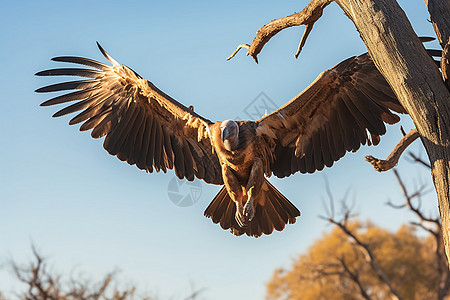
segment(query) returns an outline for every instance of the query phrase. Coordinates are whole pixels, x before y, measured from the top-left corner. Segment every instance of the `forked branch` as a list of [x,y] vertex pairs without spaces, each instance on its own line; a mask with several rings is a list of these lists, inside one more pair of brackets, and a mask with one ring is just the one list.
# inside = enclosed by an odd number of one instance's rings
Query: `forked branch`
[[306,24],[306,26],[305,30],[303,34],[300,42],[296,53],[295,54],[295,58],[297,59],[302,49],[306,42],[306,40],[310,33],[313,27],[314,23],[308,23],[310,24]]
[[347,273],[350,278],[357,286],[359,290],[362,297],[367,300],[371,300],[371,298],[365,289],[358,273],[358,270],[352,271],[345,261],[343,257],[338,259],[341,264],[343,268],[345,273]]
[[[425,229],[434,235],[438,235],[440,228],[440,222],[439,218],[432,218],[426,217],[421,209],[420,204],[420,200],[417,205],[413,205],[413,200],[416,198],[420,199],[424,193],[425,187],[424,185],[416,189],[415,193],[409,193],[406,187],[397,170],[394,170],[394,174],[396,178],[403,193],[404,198],[405,202],[403,206],[407,206],[420,220],[420,222],[427,222],[435,224],[437,229],[435,230]],[[392,205],[389,201],[387,204],[395,208],[401,207],[397,205]]]
[[[234,51],[226,60],[229,60],[235,56],[239,51],[240,50],[243,48],[247,49],[248,51],[250,47],[250,45],[246,44],[242,44],[238,46]],[[257,59],[255,58],[256,63],[258,63]],[[247,54],[248,56],[248,53]]]
[[322,15],[324,8],[332,2],[331,0],[312,0],[302,11],[285,17],[274,20],[262,27],[258,30],[256,36],[250,45],[244,44],[240,45],[228,59],[231,59],[240,49],[245,48],[248,50],[247,55],[252,56],[256,63],[258,61],[257,56],[268,41],[279,32],[284,29],[295,26],[306,25],[306,28],[301,40],[295,56],[297,58],[301,50],[305,43],[308,36],[312,29],[313,25]]
[[389,290],[391,294],[392,299],[401,300],[401,297],[393,286],[390,280],[379,266],[375,260],[372,252],[368,245],[359,239],[352,231],[347,225],[349,211],[347,211],[345,215],[344,220],[338,221],[332,217],[330,217],[326,220],[339,228],[352,240],[356,247],[360,250],[368,264],[369,264],[371,268],[376,274],[379,280],[385,284]]
[[[391,202],[387,202],[391,207],[398,208],[407,207],[418,217],[419,221],[410,223],[421,228],[430,233],[434,238],[436,245],[434,251],[437,263],[436,265],[439,276],[438,295],[438,299],[446,299],[450,285],[450,272],[448,266],[448,262],[445,256],[443,245],[441,223],[439,218],[426,217],[420,205],[420,198],[424,191],[424,186],[417,188],[415,192],[411,193],[408,192],[406,187],[400,176],[396,170],[393,171],[402,190],[405,201],[404,205],[395,205]],[[418,199],[417,204],[413,204],[414,197]],[[435,226],[429,226],[430,224]]]
[[404,135],[397,145],[394,148],[388,157],[384,160],[378,159],[372,156],[366,156],[365,159],[373,165],[375,169],[380,172],[389,170],[393,168],[397,164],[399,159],[401,155],[407,147],[419,137],[419,134],[416,129],[412,129],[408,134]]

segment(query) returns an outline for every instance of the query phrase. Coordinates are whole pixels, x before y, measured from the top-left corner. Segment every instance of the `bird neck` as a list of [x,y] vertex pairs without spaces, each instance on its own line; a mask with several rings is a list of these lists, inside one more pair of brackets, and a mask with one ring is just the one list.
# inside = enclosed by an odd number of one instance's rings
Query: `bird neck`
[[233,151],[237,149],[238,147],[238,138],[236,135],[235,137],[231,139],[227,139],[223,141],[224,146],[226,150],[231,151]]

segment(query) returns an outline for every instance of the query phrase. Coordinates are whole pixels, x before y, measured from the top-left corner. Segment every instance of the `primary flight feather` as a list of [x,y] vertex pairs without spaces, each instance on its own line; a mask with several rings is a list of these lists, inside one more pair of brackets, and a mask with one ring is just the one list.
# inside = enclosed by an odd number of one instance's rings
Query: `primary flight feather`
[[86,58],[67,56],[53,58],[54,61],[83,65],[91,68],[60,68],[37,72],[37,76],[78,76],[86,79],[55,84],[40,88],[36,92],[74,91],[53,98],[40,105],[45,106],[75,102],[55,113],[54,117],[77,113],[68,124],[81,124],[80,131],[90,130],[93,138],[105,137],[103,146],[111,154],[128,163],[148,172],[173,169],[180,179],[194,180],[194,176],[210,184],[224,185],[205,211],[205,215],[225,229],[237,235],[245,234],[256,237],[272,233],[274,229],[280,231],[289,223],[294,223],[300,214],[299,210],[265,179],[273,175],[282,178],[298,172],[311,173],[330,166],[347,152],[358,150],[361,144],[378,144],[381,135],[385,133],[385,123],[394,124],[400,120],[393,112],[406,113],[389,86],[374,65],[368,54],[350,58],[323,73],[305,90],[278,110],[256,121],[237,121],[211,122],[175,100],[126,66],[120,64],[111,57],[98,45],[99,49],[112,65],[108,65]]

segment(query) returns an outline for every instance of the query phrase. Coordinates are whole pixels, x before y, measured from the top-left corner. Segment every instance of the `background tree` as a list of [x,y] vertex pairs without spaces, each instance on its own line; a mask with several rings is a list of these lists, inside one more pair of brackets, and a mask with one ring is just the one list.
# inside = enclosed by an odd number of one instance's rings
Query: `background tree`
[[[117,272],[110,272],[105,275],[103,279],[96,281],[84,278],[80,275],[74,274],[67,280],[60,275],[53,271],[50,271],[46,259],[39,254],[35,247],[32,247],[33,253],[33,260],[27,265],[20,265],[14,261],[10,262],[13,273],[18,280],[23,283],[24,289],[13,291],[14,295],[11,299],[30,300],[131,300],[135,299],[146,300],[157,300],[158,297],[137,294],[135,286],[120,288],[120,283],[117,277]],[[203,289],[198,290],[193,287],[191,295],[181,298],[184,300],[195,300],[202,293]],[[10,300],[5,298],[0,291],[0,300]]]
[[[117,284],[115,281],[116,272],[110,272],[101,280],[97,282],[80,278],[77,279],[73,277],[68,280],[63,280],[62,276],[50,271],[46,261],[37,251],[33,246],[33,260],[29,265],[21,266],[11,260],[11,265],[13,272],[19,281],[23,283],[24,287],[23,291],[15,291],[16,296],[20,299],[27,300],[85,300],[123,300],[134,299],[135,293],[135,288],[133,287],[122,289],[117,288]],[[142,299],[152,300],[152,298],[146,297]]]
[[[366,261],[364,253],[358,249],[345,233],[339,228],[335,228],[332,232],[327,234],[310,247],[307,253],[300,256],[294,263],[291,270],[276,270],[271,280],[267,286],[268,299],[385,299],[391,299],[391,293],[386,284],[380,281],[377,275]],[[349,230],[356,232],[357,237],[369,246],[381,269],[391,281],[393,287],[403,299],[437,299],[438,283],[434,281],[437,277],[434,259],[429,253],[433,252],[433,237],[422,239],[418,237],[413,226],[404,225],[395,234],[369,223],[362,223],[355,220],[347,224]]]
[[[397,209],[408,208],[418,219],[409,225],[404,225],[394,234],[369,222],[364,223],[352,218],[351,209],[344,204],[341,217],[337,218],[334,210],[332,193],[327,188],[331,206],[327,209],[328,217],[322,217],[335,226],[331,233],[326,234],[297,259],[290,270],[277,269],[267,286],[267,299],[274,299],[450,299],[450,275],[442,241],[442,233],[439,219],[426,216],[420,209],[420,201],[426,187],[420,186],[410,194],[397,172],[394,172],[404,196],[404,203],[400,204],[388,201],[388,205]],[[429,234],[425,237],[419,236],[416,231],[419,227]],[[425,163],[416,157],[412,157],[417,161]]]

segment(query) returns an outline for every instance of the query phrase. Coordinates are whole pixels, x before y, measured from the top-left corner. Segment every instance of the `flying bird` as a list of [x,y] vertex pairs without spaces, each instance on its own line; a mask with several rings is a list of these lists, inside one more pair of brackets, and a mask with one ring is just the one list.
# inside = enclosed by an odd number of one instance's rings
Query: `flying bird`
[[84,68],[58,68],[37,72],[37,76],[78,76],[86,79],[54,84],[37,89],[38,93],[75,90],[42,102],[42,106],[72,103],[52,115],[58,117],[78,112],[70,121],[70,125],[82,123],[80,131],[90,130],[93,138],[105,137],[103,146],[109,153],[128,163],[148,172],[174,170],[177,177],[191,181],[195,178],[202,179],[208,184],[224,185],[203,213],[215,223],[237,235],[259,236],[283,230],[286,224],[294,223],[301,212],[266,179],[273,174],[281,179],[297,172],[312,173],[332,165],[349,151],[355,152],[362,145],[377,145],[386,131],[385,124],[393,124],[399,121],[398,113],[406,113],[386,81],[377,69],[368,54],[348,58],[334,67],[321,73],[315,81],[296,97],[274,112],[256,121],[233,121],[213,122],[194,112],[193,107],[186,107],[166,94],[128,67],[117,62],[97,43],[100,50],[111,65],[85,58],[70,56],[54,57],[53,61],[84,65]]

